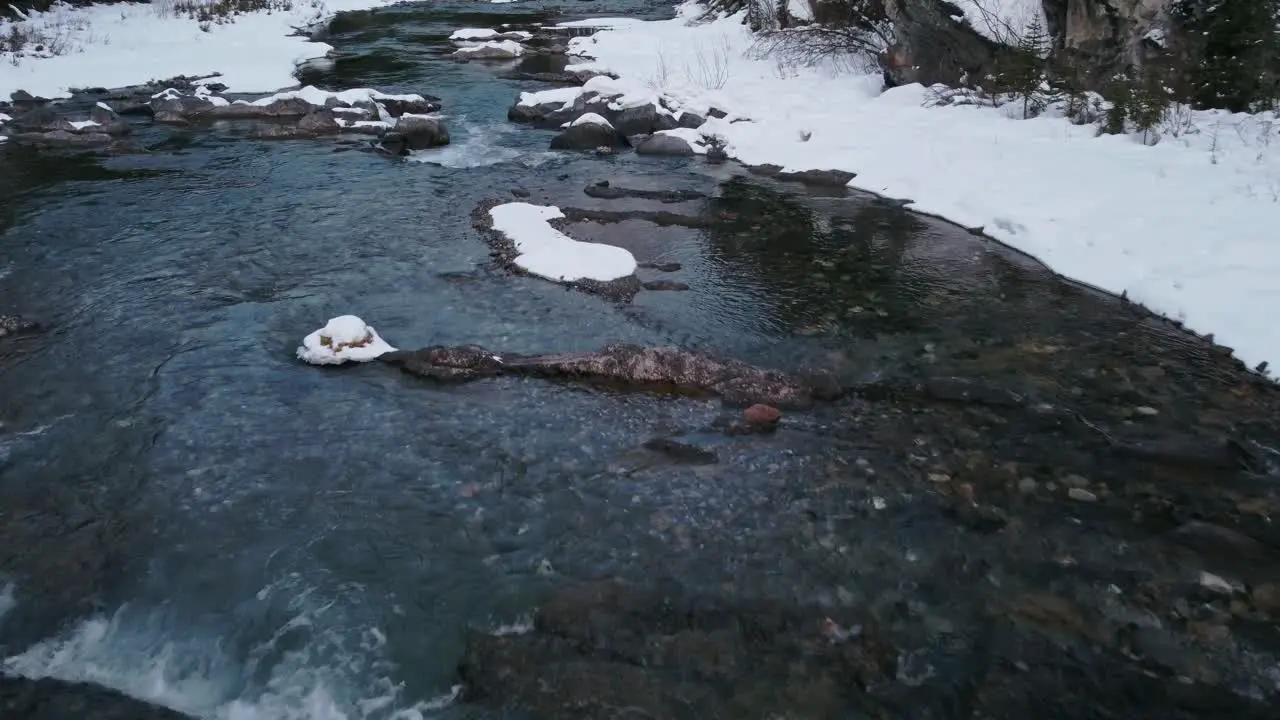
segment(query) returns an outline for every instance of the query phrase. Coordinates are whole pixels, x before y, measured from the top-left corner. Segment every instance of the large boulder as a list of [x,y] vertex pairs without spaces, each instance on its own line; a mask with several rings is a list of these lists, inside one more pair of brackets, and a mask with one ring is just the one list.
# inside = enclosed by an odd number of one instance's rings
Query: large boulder
[[403,155],[411,151],[428,149],[449,144],[450,137],[447,129],[439,119],[415,115],[400,116],[393,128],[382,137],[382,147],[392,154]]
[[338,133],[341,128],[333,111],[328,109],[315,110],[301,118],[298,122],[297,126],[299,130],[316,135]]
[[404,96],[381,96],[376,99],[392,118],[396,118],[406,114],[427,114],[439,111],[442,106],[441,98],[429,95],[406,95]]
[[120,119],[116,112],[108,104],[101,102],[97,102],[90,110],[89,119],[102,126],[110,126],[120,121]]
[[606,118],[594,113],[588,113],[571,122],[559,135],[551,140],[550,150],[594,150],[601,148],[617,149],[629,146],[629,141]]
[[180,97],[161,97],[153,99],[150,104],[156,122],[179,124],[188,122],[193,118],[214,108],[214,103],[204,98],[192,96],[182,96]]
[[636,135],[646,135],[655,131],[659,115],[658,107],[652,103],[643,104],[611,111],[607,116],[619,133],[629,136]]
[[69,123],[50,106],[33,106],[28,110],[17,113],[13,120],[14,125],[27,129],[43,131],[54,130],[73,130]]
[[678,136],[663,134],[654,134],[637,144],[635,152],[642,155],[681,156],[691,156],[696,154],[690,143]]
[[880,54],[879,59],[886,85],[895,86],[918,83],[928,86],[939,83],[950,86],[977,84],[988,75],[1001,47],[964,22],[964,11],[946,0],[885,0],[885,14],[892,23],[894,41]]

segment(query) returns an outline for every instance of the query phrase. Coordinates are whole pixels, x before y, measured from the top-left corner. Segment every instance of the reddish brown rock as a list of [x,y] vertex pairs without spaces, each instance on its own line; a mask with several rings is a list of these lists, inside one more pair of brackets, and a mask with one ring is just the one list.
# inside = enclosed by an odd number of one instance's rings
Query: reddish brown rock
[[781,412],[777,409],[769,405],[761,404],[755,404],[744,410],[744,419],[749,423],[756,425],[774,425],[778,423],[782,416]]

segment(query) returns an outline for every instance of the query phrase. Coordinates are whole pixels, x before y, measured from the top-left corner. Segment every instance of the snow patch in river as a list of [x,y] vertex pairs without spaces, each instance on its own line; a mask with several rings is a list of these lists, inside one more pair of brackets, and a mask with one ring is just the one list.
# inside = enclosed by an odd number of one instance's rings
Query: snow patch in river
[[383,340],[374,329],[357,316],[343,315],[329,320],[324,327],[314,331],[304,338],[303,343],[296,352],[298,358],[308,363],[318,365],[341,364],[348,362],[367,362],[396,349]]
[[2,661],[0,671],[34,679],[53,678],[69,682],[90,682],[190,715],[211,720],[420,720],[451,704],[461,689],[456,687],[437,698],[415,702],[405,700],[395,664],[387,659],[387,636],[379,628],[352,621],[341,602],[321,598],[312,590],[299,591],[296,575],[261,590],[258,601],[287,597],[288,616],[264,639],[248,645],[209,629],[184,623],[173,611],[125,606],[112,615],[87,618],[63,633]]
[[634,256],[624,248],[596,243],[581,242],[566,235],[552,226],[549,221],[565,217],[558,207],[516,202],[496,206],[490,210],[494,230],[510,239],[518,254],[512,262],[530,273],[556,282],[571,282],[583,280],[606,282],[632,276],[638,267]]

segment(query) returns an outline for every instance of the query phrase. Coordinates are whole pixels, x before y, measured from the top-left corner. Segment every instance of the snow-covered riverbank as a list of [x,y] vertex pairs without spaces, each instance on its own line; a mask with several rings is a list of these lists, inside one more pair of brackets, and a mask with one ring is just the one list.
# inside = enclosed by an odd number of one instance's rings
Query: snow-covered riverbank
[[687,4],[675,20],[646,23],[621,18],[612,28],[571,42],[570,51],[593,58],[586,66],[616,73],[635,96],[661,95],[700,115],[713,107],[729,115],[701,126],[700,133],[722,137],[731,156],[750,164],[777,164],[788,170],[837,169],[858,173],[851,185],[913,203],[909,206],[975,228],[1033,255],[1066,276],[1133,299],[1231,347],[1250,365],[1280,360],[1280,292],[1273,280],[1280,272],[1280,122],[1274,114],[1248,116],[1214,112],[1184,113],[1168,126],[1160,143],[1147,148],[1137,136],[1097,136],[1095,126],[1076,126],[1062,118],[1011,119],[1006,108],[959,106],[931,107],[931,92],[917,84],[882,92],[880,74],[843,66],[798,67],[750,54],[754,38],[738,17],[695,23],[703,9]]
[[67,97],[71,88],[101,87],[116,88],[182,75],[190,76],[220,73],[219,81],[235,92],[269,92],[297,84],[293,74],[297,63],[324,56],[333,48],[300,35],[297,31],[336,13],[393,4],[396,0],[293,0],[276,4],[290,9],[244,13],[225,23],[202,23],[174,9],[174,0],[161,0],[153,4],[117,4],[74,8],[59,5],[43,13],[31,13],[26,21],[0,22],[0,37],[19,33],[26,38],[23,54],[0,53],[0,99],[19,89],[46,98]]

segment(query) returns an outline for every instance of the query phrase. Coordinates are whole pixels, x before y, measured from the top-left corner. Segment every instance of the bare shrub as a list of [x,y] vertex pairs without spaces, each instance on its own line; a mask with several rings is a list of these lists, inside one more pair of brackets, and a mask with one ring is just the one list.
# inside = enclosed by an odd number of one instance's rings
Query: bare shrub
[[723,88],[729,79],[730,57],[732,51],[729,39],[725,36],[721,36],[720,40],[709,47],[700,46],[695,49],[696,61],[694,67],[687,63],[684,69],[686,80],[690,83],[709,90],[717,90]]
[[203,29],[208,29],[205,25],[227,23],[237,15],[255,12],[287,12],[294,8],[294,0],[177,0],[168,6],[173,15],[197,20]]
[[816,24],[796,26],[783,29],[774,25],[761,30],[750,52],[756,58],[775,57],[790,65],[813,65],[827,58],[857,56],[872,58],[885,50],[892,42],[892,29],[884,9],[883,0],[829,0],[815,5]]

